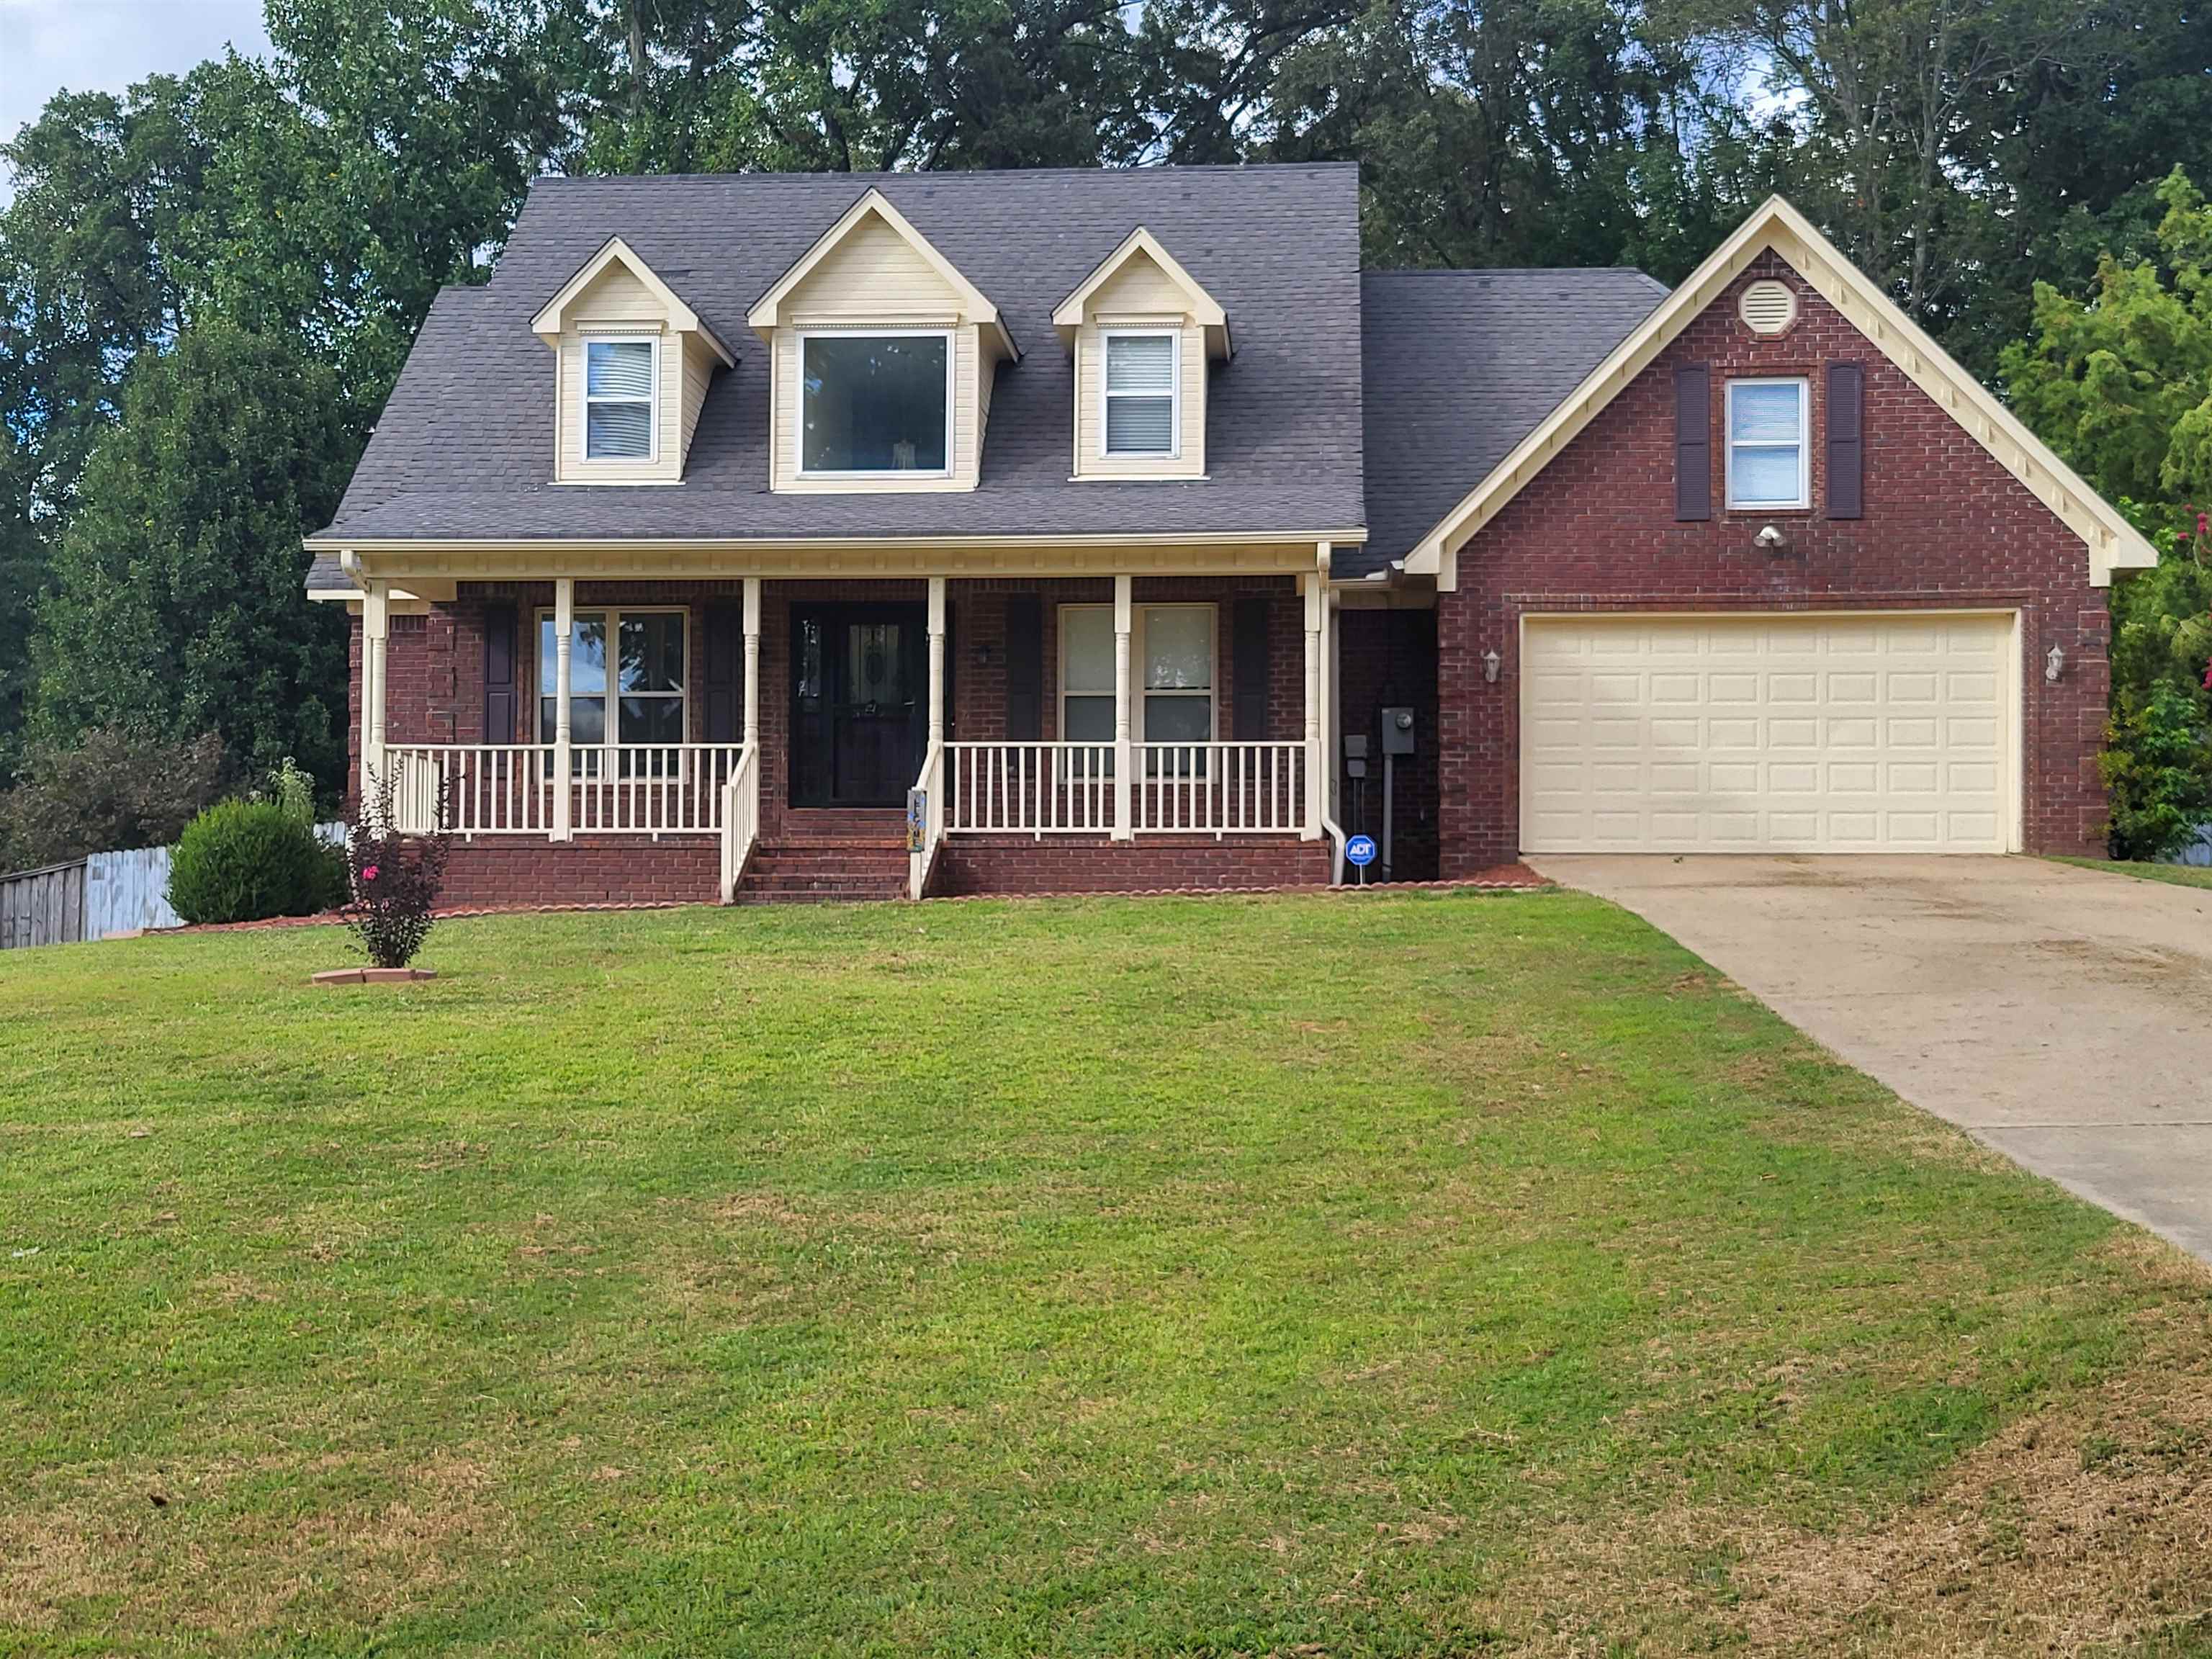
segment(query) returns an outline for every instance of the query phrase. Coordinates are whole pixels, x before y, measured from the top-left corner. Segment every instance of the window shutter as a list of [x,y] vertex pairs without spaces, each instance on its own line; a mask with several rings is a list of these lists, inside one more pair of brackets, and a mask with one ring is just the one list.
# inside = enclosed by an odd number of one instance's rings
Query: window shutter
[[732,604],[710,605],[705,611],[705,741],[720,744],[741,742],[743,726],[742,681],[743,625],[741,608]]
[[489,744],[501,744],[514,743],[517,716],[516,661],[517,611],[514,604],[487,605],[483,615],[484,642],[484,740]]
[[1005,632],[1006,686],[1006,730],[1008,741],[1026,742],[1041,740],[1043,690],[1041,598],[1033,595],[1009,595],[1006,600]]
[[1681,521],[1707,520],[1712,517],[1710,367],[1702,363],[1680,366],[1675,372],[1675,519]]
[[1856,520],[1863,515],[1863,368],[1858,362],[1830,363],[1826,372],[1826,486],[1827,517],[1832,520]]
[[1243,743],[1267,740],[1270,670],[1268,627],[1271,600],[1261,595],[1239,598],[1235,603],[1232,630],[1233,677],[1232,708],[1234,738]]

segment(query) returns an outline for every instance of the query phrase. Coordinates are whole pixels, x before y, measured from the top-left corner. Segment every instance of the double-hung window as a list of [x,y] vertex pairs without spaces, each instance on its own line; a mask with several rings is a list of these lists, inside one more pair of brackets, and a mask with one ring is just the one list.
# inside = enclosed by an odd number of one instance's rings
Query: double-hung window
[[948,475],[951,466],[952,336],[942,330],[864,332],[826,331],[805,333],[799,338],[800,371],[797,441],[801,476]]
[[1801,379],[1733,380],[1727,386],[1727,502],[1731,510],[1801,510],[1809,507],[1809,382]]
[[583,453],[587,460],[653,460],[656,453],[657,404],[657,342],[648,339],[593,339],[585,342],[586,378],[583,414]]
[[1175,458],[1179,448],[1179,338],[1175,330],[1109,331],[1103,336],[1103,360],[1102,428],[1103,453],[1109,458],[1139,457]]
[[[623,748],[679,744],[686,740],[686,613],[681,610],[577,611],[571,618],[571,739],[576,751],[575,771],[582,776],[659,775],[665,756],[621,754]],[[538,614],[539,742],[555,742],[557,718],[557,638],[553,612]]]
[[[1156,744],[1205,744],[1214,738],[1216,608],[1210,605],[1158,605],[1135,607],[1132,618],[1133,723],[1139,741]],[[1115,738],[1115,643],[1112,606],[1072,605],[1060,607],[1060,735],[1066,742],[1111,743]],[[1187,756],[1179,770],[1203,769],[1202,759]]]

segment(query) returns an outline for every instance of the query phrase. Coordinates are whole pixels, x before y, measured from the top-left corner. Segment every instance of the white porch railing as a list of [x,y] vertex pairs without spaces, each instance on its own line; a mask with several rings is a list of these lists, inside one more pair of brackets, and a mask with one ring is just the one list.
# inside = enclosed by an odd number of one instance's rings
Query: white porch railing
[[909,818],[909,897],[918,901],[923,896],[939,844],[946,832],[947,822],[945,781],[947,773],[946,754],[950,746],[939,741],[931,742],[910,797],[909,814],[916,799],[921,804],[921,817],[918,836]]
[[1142,743],[1134,745],[1137,763],[1132,787],[1134,833],[1302,834],[1305,830],[1307,746],[1299,741],[1271,742]]
[[1108,833],[1114,828],[1113,743],[1040,742],[957,742],[945,744],[946,830],[950,834],[1006,833]]
[[[555,835],[558,787],[554,745],[392,744],[385,749],[385,768],[392,783],[395,813],[402,833],[428,833],[437,826],[440,799],[446,803],[445,829],[465,838],[490,835]],[[725,786],[736,769],[740,750],[735,744],[684,744],[573,748],[570,779],[570,824],[576,834],[715,834],[722,829]]]
[[758,745],[748,744],[742,748],[728,780],[724,786],[722,804],[721,892],[724,902],[731,902],[758,838],[760,811]]

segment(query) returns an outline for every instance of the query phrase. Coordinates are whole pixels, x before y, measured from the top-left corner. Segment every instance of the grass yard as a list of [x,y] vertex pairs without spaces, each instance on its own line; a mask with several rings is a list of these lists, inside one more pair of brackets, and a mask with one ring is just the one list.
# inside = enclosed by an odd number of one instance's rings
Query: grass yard
[[2212,889],[2212,868],[2168,865],[2148,862],[2059,857],[2056,861],[2086,868],[2173,884]]
[[0,955],[0,1652],[76,1654],[1377,1655],[2212,1653],[2212,1279],[2173,1250],[2015,1170],[1836,1063],[1656,932],[1595,899],[1549,891],[608,914],[453,922],[431,939],[434,984],[313,990],[305,975],[349,958],[325,928],[139,940]]

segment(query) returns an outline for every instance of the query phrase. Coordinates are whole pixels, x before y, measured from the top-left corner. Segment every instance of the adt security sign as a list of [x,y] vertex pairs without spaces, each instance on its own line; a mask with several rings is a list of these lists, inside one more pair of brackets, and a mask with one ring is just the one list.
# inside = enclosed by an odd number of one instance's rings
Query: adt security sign
[[1364,869],[1376,858],[1376,847],[1373,838],[1364,835],[1352,836],[1346,843],[1345,854],[1346,861],[1360,870],[1364,879]]

